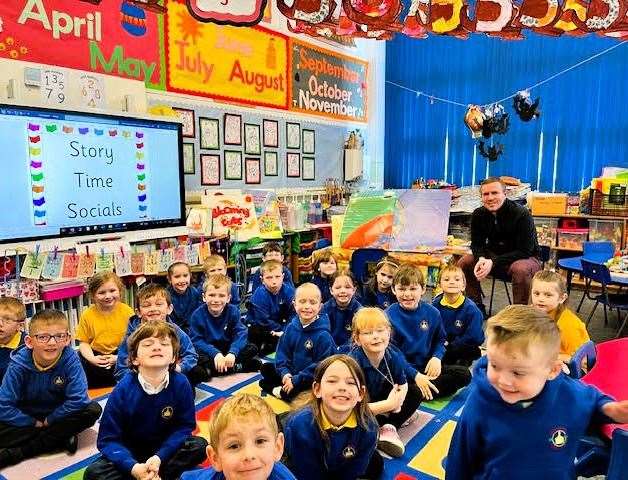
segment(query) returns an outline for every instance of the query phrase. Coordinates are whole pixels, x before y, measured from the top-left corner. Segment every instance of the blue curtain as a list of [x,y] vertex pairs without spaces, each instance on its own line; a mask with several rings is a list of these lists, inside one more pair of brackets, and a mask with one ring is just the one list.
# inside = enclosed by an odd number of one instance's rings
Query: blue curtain
[[[504,143],[504,154],[495,162],[488,163],[478,152],[463,119],[467,108],[431,100],[412,91],[419,91],[465,104],[485,104],[505,97],[545,79],[599,52],[618,44],[617,40],[592,36],[580,38],[552,38],[529,33],[523,41],[507,41],[474,34],[467,41],[434,35],[423,41],[398,35],[386,45],[386,112],[384,184],[386,188],[407,188],[418,177],[441,179],[463,186],[475,183],[489,175],[513,175],[544,191],[578,191],[600,173],[603,166],[628,166],[628,42],[532,90],[531,97],[541,96],[541,118],[525,123],[516,116],[510,99],[502,104],[510,114],[510,130],[503,136],[494,136],[494,142]],[[411,92],[389,82],[408,87]]]

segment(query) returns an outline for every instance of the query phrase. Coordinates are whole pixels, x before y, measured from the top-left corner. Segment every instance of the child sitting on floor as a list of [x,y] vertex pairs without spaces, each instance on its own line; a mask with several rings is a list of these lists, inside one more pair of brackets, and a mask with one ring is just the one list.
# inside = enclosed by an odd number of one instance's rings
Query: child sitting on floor
[[351,338],[352,322],[354,315],[362,306],[355,298],[356,288],[356,283],[350,271],[346,270],[338,270],[330,279],[332,298],[325,303],[322,309],[322,313],[327,315],[330,322],[330,332],[337,346],[341,347],[348,344]]
[[263,284],[253,294],[248,304],[247,321],[249,341],[258,347],[260,354],[265,354],[275,351],[277,343],[293,314],[294,288],[283,282],[282,266],[278,261],[270,260],[262,263],[260,270]]
[[383,459],[376,450],[378,431],[377,423],[369,409],[364,375],[357,363],[350,356],[337,354],[327,358],[318,365],[314,373],[311,399],[307,406],[297,411],[289,416],[284,429],[287,464],[298,480],[338,480],[379,479],[383,469]]
[[24,305],[21,300],[13,297],[0,297],[0,384],[8,366],[11,354],[24,344],[24,324],[26,317],[26,310]]
[[278,430],[277,420],[271,407],[260,397],[249,394],[238,394],[229,398],[214,411],[209,426],[210,445],[207,451],[212,467],[207,469],[184,473],[180,480],[239,480],[244,478],[258,480],[295,480],[294,476],[280,461],[284,448],[284,436]]
[[440,271],[440,286],[443,292],[434,298],[432,305],[440,312],[446,335],[446,350],[443,360],[443,364],[468,366],[481,355],[480,346],[484,341],[484,333],[482,329],[483,315],[475,303],[464,295],[465,285],[465,276],[461,268],[456,265],[447,265]]
[[360,301],[363,306],[378,307],[384,310],[397,301],[396,297],[392,289],[393,279],[399,267],[397,262],[388,257],[383,258],[375,267],[375,275],[364,285]]
[[321,292],[323,305],[332,297],[330,288],[331,288],[330,279],[338,269],[337,260],[330,248],[317,255],[313,264],[313,273],[311,282],[317,286]]
[[190,334],[190,318],[196,309],[203,304],[202,294],[200,290],[191,285],[191,272],[190,267],[187,263],[181,262],[175,262],[168,268],[167,277],[169,284],[167,288],[170,295],[173,307],[172,320],[186,333]]
[[314,371],[318,362],[335,353],[336,347],[328,329],[329,321],[325,316],[319,317],[321,306],[320,290],[313,283],[305,283],[297,288],[294,301],[294,305],[297,315],[288,326],[279,341],[274,364],[269,362],[261,366],[262,379],[259,384],[263,390],[287,401],[291,400],[299,393],[310,389]]
[[564,305],[567,299],[566,284],[564,278],[558,273],[547,270],[541,270],[534,275],[531,286],[531,304],[545,312],[556,322],[560,333],[560,344],[559,357],[562,362],[568,363],[580,346],[590,340],[588,333],[584,324],[574,312]]
[[90,400],[87,394],[87,381],[78,356],[70,345],[69,322],[65,315],[58,310],[49,309],[38,312],[31,319],[24,346],[13,353],[0,390],[0,469],[27,459],[62,448],[73,454],[78,448],[78,433],[94,425],[102,411],[99,404]]
[[425,290],[425,281],[420,269],[410,265],[404,265],[397,271],[393,283],[393,289],[398,301],[386,310],[393,328],[393,342],[403,353],[408,363],[406,374],[408,378],[413,379],[421,391],[423,398],[427,400],[451,395],[470,382],[471,376],[467,367],[441,364],[445,351],[446,335],[439,312],[430,304],[420,300]]
[[79,345],[80,359],[86,374],[88,384],[90,388],[97,388],[115,384],[114,369],[117,359],[117,349],[125,334],[130,318],[133,314],[133,309],[121,301],[121,296],[124,289],[122,281],[115,273],[106,271],[95,274],[90,280],[88,286],[88,291],[92,304],[81,314],[76,334]]
[[[205,279],[210,275],[217,274],[227,275],[227,265],[225,260],[221,255],[213,254],[206,258],[203,264],[204,275],[197,287],[201,291],[202,291]],[[241,300],[238,285],[232,283],[230,294],[231,296],[230,303],[236,306],[240,307]]]
[[[283,265],[284,257],[281,246],[275,242],[270,242],[264,245],[262,253],[262,262],[272,260],[277,261]],[[256,289],[262,285],[261,274],[259,267],[250,277],[250,292],[254,293]],[[294,287],[294,283],[290,269],[284,265],[282,269],[284,276],[284,283],[285,283]]]
[[381,309],[374,307],[365,307],[358,311],[353,320],[353,337],[354,346],[349,354],[358,363],[365,375],[365,384],[369,399],[369,407],[380,427],[379,432],[378,448],[392,457],[400,457],[405,453],[405,447],[398,434],[397,430],[415,414],[422,400],[422,395],[417,385],[413,382],[408,382],[405,373],[407,363],[402,353],[390,344],[392,328],[387,316]]
[[141,325],[128,340],[129,364],[133,372],[125,376],[110,394],[100,424],[97,445],[103,456],[88,467],[84,475],[84,480],[118,479],[122,480],[131,477],[138,479],[174,479],[205,460],[206,439],[191,435],[196,427],[194,393],[187,379],[174,369],[178,356],[179,340],[174,324],[163,322],[149,322]]
[[231,285],[231,280],[221,273],[208,276],[205,282],[203,295],[205,304],[196,309],[190,320],[191,339],[199,356],[199,364],[209,368],[213,376],[234,373],[259,371],[261,361],[253,357],[257,354],[257,347],[247,342],[247,329],[241,321],[239,307],[229,304]]
[[556,323],[543,312],[533,306],[511,305],[487,321],[487,353],[475,365],[472,386],[452,438],[446,463],[446,480],[466,480],[491,478],[572,480],[577,477],[574,463],[580,440],[593,423],[628,423],[628,401],[616,402],[595,388],[561,373],[561,363],[559,359],[560,335]]
[[198,363],[198,356],[188,335],[179,327],[171,321],[169,316],[173,309],[169,294],[163,286],[149,283],[142,286],[137,294],[137,315],[131,318],[126,334],[118,349],[118,358],[115,371],[115,376],[118,383],[129,372],[130,366],[128,362],[128,339],[135,330],[143,323],[151,323],[166,322],[173,324],[180,346],[177,350],[177,361],[174,367],[176,371],[184,374],[193,386],[209,380],[211,376],[210,372]]

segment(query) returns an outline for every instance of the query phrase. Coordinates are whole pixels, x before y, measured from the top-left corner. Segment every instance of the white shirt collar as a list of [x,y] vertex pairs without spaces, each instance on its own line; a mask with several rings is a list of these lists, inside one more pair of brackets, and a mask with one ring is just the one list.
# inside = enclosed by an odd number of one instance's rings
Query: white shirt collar
[[169,383],[169,372],[166,372],[164,378],[160,383],[160,384],[155,387],[150,383],[138,372],[138,381],[143,390],[149,395],[155,395],[159,393],[163,390],[168,387]]

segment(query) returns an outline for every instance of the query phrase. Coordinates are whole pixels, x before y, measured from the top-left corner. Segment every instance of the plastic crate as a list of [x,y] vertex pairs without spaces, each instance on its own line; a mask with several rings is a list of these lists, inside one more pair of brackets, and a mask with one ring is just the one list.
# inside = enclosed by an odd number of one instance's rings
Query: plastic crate
[[587,239],[589,231],[588,229],[562,229],[557,229],[558,247],[561,248],[573,250],[582,250],[583,244]]
[[538,241],[539,245],[543,246],[547,246],[551,247],[555,245],[556,241],[556,232],[558,223],[557,219],[547,218],[534,218],[535,227]]
[[609,194],[604,194],[600,191],[595,189],[591,189],[589,195],[589,211],[591,215],[608,216],[628,216],[628,196],[625,188],[621,188],[616,191]]
[[600,220],[592,219],[588,221],[590,226],[589,241],[611,241],[615,245],[616,249],[620,248],[622,240],[623,230],[623,221],[609,220]]

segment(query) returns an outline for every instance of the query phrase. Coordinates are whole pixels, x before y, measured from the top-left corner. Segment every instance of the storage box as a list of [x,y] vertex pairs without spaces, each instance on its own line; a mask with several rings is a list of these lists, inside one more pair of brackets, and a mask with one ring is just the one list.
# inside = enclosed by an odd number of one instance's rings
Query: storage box
[[611,188],[610,193],[607,195],[596,189],[591,189],[589,197],[589,210],[591,215],[606,216],[628,216],[628,195],[624,186],[621,188],[615,189]]
[[589,241],[612,241],[617,251],[621,246],[623,231],[623,221],[605,220],[596,220],[592,219],[588,222],[590,226]]
[[557,219],[547,218],[535,218],[534,221],[539,245],[553,247],[556,243],[556,234],[558,222]]
[[563,194],[541,193],[535,192],[528,197],[532,215],[542,216],[543,215],[563,215],[566,213],[567,205],[567,194]]
[[583,246],[583,242],[587,241],[589,230],[587,229],[564,229],[561,228],[557,229],[558,247],[571,250],[582,250]]

